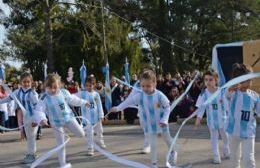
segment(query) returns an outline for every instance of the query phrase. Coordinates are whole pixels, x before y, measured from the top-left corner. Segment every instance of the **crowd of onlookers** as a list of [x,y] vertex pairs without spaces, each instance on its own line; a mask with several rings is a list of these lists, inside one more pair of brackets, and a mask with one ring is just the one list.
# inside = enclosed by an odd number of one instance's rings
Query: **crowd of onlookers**
[[[171,103],[179,97],[183,93],[193,77],[189,71],[183,74],[177,73],[173,76],[168,72],[165,76],[161,75],[161,74],[157,76],[157,89],[163,92],[167,96]],[[185,97],[177,106],[171,113],[169,120],[171,122],[176,122],[178,117],[185,118],[189,116],[195,109],[195,104],[198,97],[202,89],[203,85],[202,79],[199,76],[195,81],[192,87],[188,93]],[[0,125],[10,128],[17,128],[17,123],[20,119],[16,114],[16,106],[13,100],[11,103],[0,104]],[[126,85],[119,83],[112,77],[110,81],[111,90],[112,106],[118,105],[127,98],[131,91],[131,89]],[[136,107],[130,107],[125,109],[123,113],[113,113],[108,115],[108,120],[120,120],[124,118],[129,124],[133,123],[136,118],[138,118],[137,113],[138,112]],[[107,112],[105,108],[105,88],[103,82],[97,81],[96,87],[96,91],[100,94],[103,105],[105,115]],[[77,93],[81,89],[78,82],[72,82],[64,84],[64,87],[72,94]],[[35,81],[33,87],[39,95],[39,97],[45,92],[44,85],[42,81]],[[139,80],[137,74],[132,74],[130,84],[133,85]],[[8,95],[0,84],[0,100]],[[7,84],[11,90],[15,90],[19,88],[19,83]],[[76,115],[80,115],[80,110],[76,108],[72,108]],[[38,133],[38,138],[41,136],[40,129]],[[124,81],[124,75],[120,78]],[[0,130],[0,132],[4,132]]]

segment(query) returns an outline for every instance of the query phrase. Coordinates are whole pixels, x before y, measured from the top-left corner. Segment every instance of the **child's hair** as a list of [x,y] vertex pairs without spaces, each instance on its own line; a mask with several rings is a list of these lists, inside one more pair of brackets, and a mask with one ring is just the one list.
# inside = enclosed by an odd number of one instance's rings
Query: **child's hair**
[[151,70],[147,70],[143,72],[140,76],[140,80],[150,80],[154,83],[156,84],[157,79],[156,78],[156,74]]
[[25,72],[21,74],[20,78],[20,82],[24,79],[28,77],[29,79],[30,77],[31,82],[33,82],[33,78],[31,74],[29,72]]
[[59,75],[57,74],[51,73],[53,74],[48,74],[47,79],[46,77],[45,84],[44,82],[45,87],[50,87],[53,83],[58,82],[59,86],[61,85],[61,80]]
[[89,84],[95,85],[96,83],[96,78],[93,76],[89,76],[88,78],[87,76],[86,83],[91,83]]
[[247,74],[253,72],[252,68],[251,67],[246,65],[242,63],[241,64],[237,63],[236,63],[232,65],[232,78],[236,78],[236,77]]
[[211,76],[216,80],[216,83],[218,83],[219,77],[218,78],[218,73],[212,69],[209,70],[204,73],[204,79],[206,75]]

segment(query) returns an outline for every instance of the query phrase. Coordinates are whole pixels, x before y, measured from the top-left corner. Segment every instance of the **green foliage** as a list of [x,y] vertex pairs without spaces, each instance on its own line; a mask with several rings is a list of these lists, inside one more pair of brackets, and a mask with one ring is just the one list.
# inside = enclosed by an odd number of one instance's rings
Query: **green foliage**
[[[131,73],[138,73],[142,67],[147,65],[150,62],[161,68],[159,71],[164,73],[197,69],[207,69],[211,62],[211,52],[214,45],[218,43],[225,43],[255,39],[260,39],[260,1],[250,0],[243,0],[239,1],[229,0],[225,1],[217,0],[212,1],[194,0],[180,0],[176,1],[164,0],[127,0],[129,1],[115,0],[105,1],[104,20],[106,39],[107,53],[104,54],[102,18],[100,5],[100,1],[92,0],[75,0],[76,5],[68,4],[62,4],[57,0],[49,0],[50,17],[46,13],[46,0],[42,1],[32,0],[5,0],[4,2],[12,9],[10,16],[1,17],[1,23],[8,29],[7,38],[4,44],[0,49],[0,58],[12,57],[20,60],[24,62],[24,66],[31,69],[36,79],[43,79],[43,72],[42,64],[46,61],[48,48],[46,42],[47,33],[46,26],[46,18],[49,18],[51,22],[51,31],[49,35],[52,37],[53,59],[55,69],[64,79],[67,75],[67,71],[69,67],[73,67],[75,74],[75,79],[79,79],[79,69],[84,58],[88,70],[88,74],[92,73],[100,77],[102,76],[101,68],[105,65],[107,56],[110,64],[111,74],[118,76],[123,75],[123,64],[127,56],[130,63],[130,69]],[[145,40],[149,46],[149,50],[142,49],[141,40]],[[118,15],[123,17],[130,21],[130,23],[118,17]],[[239,11],[240,17],[237,16]]]

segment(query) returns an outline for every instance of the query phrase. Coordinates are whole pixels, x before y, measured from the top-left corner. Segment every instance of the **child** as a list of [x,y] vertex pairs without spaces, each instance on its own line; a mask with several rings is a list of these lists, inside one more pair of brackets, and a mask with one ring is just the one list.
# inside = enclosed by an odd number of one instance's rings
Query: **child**
[[[31,74],[27,72],[25,72],[20,76],[20,80],[21,88],[18,89],[14,91],[14,94],[24,107],[26,109],[26,113],[22,115],[24,127],[25,134],[27,142],[27,153],[24,158],[23,162],[26,164],[34,162],[36,158],[36,133],[37,129],[36,127],[32,127],[32,123],[33,115],[34,115],[33,110],[34,106],[38,103],[38,95],[35,90],[32,89],[33,78]],[[12,101],[12,98],[13,97],[9,96],[5,98],[1,100],[0,99],[0,104],[5,103]]]
[[[242,153],[243,163],[245,168],[256,168],[255,159],[255,151],[254,149],[256,129],[256,115],[260,116],[260,102],[259,95],[255,92],[250,89],[252,82],[251,80],[248,80],[230,88],[228,93],[226,95],[230,105],[228,117],[228,124],[227,131],[230,136],[230,141],[231,157],[232,167],[240,168],[241,153]],[[251,68],[242,64],[233,64],[233,78],[250,73],[252,72]]]
[[[143,124],[144,123],[143,118],[142,112],[141,111],[142,109],[139,105],[138,108],[138,115],[140,123],[141,128],[143,129],[144,135],[144,143],[142,151],[142,154],[145,154],[150,153],[150,149],[151,151],[150,147],[148,134],[148,130],[146,129],[145,128]],[[140,81],[139,83],[138,79],[134,85],[135,88],[137,88],[141,90]],[[133,89],[130,94],[129,97],[131,97],[138,93],[138,90],[134,89]]]
[[[46,79],[45,83],[46,91],[45,95],[42,96],[41,99],[35,108],[35,119],[36,123],[43,125],[47,125],[47,119],[45,113],[47,114],[50,122],[53,128],[53,132],[56,138],[57,145],[60,145],[64,143],[64,129],[65,127],[72,132],[78,137],[84,137],[84,131],[82,127],[78,123],[74,116],[72,111],[69,107],[69,105],[76,106],[81,106],[85,105],[89,106],[89,103],[87,101],[80,99],[75,96],[70,94],[66,89],[60,89],[60,77],[56,74],[49,74]],[[70,168],[72,164],[66,163],[65,152],[65,148],[63,148],[58,152],[58,157],[61,168]]]
[[[213,163],[216,164],[220,164],[221,162],[221,158],[219,152],[218,142],[219,134],[221,135],[223,142],[223,156],[226,160],[230,157],[230,153],[228,139],[227,133],[225,131],[226,121],[227,117],[224,104],[223,95],[220,95],[209,105],[204,109],[200,110],[197,115],[197,118],[195,126],[197,127],[199,126],[204,114],[204,113],[206,109],[207,115],[207,124],[209,129],[210,135],[211,144],[214,157],[213,158]],[[198,100],[197,101],[196,106],[199,107],[216,91],[220,88],[217,87],[218,80],[218,76],[217,73],[211,70],[207,71],[204,75],[204,81],[206,88],[199,96]]]
[[[87,125],[86,127],[87,141],[87,155],[89,156],[93,156],[94,154],[94,129],[95,129],[97,136],[99,145],[103,148],[106,148],[103,138],[103,132],[102,119],[104,118],[104,114],[102,106],[101,99],[99,95],[95,90],[96,81],[95,77],[94,77],[89,76],[86,80],[86,90],[81,91],[76,94],[79,98],[81,98],[90,102],[90,108],[82,107],[81,108],[81,109],[83,120],[84,125],[86,125],[84,118],[91,122],[91,125]],[[93,128],[93,127],[94,125],[97,125]]]
[[[109,111],[114,112],[120,111],[132,105],[137,105],[142,108],[141,113],[143,120],[143,125],[145,129],[148,133],[151,149],[151,160],[153,168],[157,168],[157,137],[158,133],[162,133],[164,139],[169,148],[172,139],[169,132],[168,121],[170,110],[169,100],[167,98],[164,94],[156,89],[156,77],[154,71],[148,70],[141,75],[140,80],[140,84],[143,91],[137,93],[133,96],[129,96],[125,101],[118,106],[114,107]],[[171,164],[176,164],[177,154],[176,152],[172,152],[171,160]]]

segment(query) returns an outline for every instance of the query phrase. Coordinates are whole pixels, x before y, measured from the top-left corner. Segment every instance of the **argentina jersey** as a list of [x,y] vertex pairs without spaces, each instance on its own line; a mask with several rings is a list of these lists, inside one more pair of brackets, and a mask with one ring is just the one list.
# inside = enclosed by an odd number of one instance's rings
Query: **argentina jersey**
[[38,113],[38,117],[37,122],[39,122],[43,119],[45,119],[45,118],[42,113],[46,113],[48,115],[51,125],[58,127],[60,127],[71,121],[73,119],[74,115],[69,105],[76,106],[81,106],[86,104],[86,101],[80,99],[75,96],[71,95],[67,90],[63,89],[62,89],[55,95],[50,95],[47,93],[44,94],[41,99],[39,103],[36,107],[35,112]]
[[[221,94],[208,105],[203,109],[201,109],[198,113],[197,117],[202,118],[204,114],[205,110],[206,111],[207,119],[207,124],[210,130],[216,130],[221,129],[226,127],[226,123],[227,117],[226,108],[224,104],[225,103],[224,100],[225,99],[224,94],[224,90]],[[213,94],[208,91],[208,89],[205,89],[199,96],[197,101],[196,104],[197,107],[201,107],[206,100]]]
[[[20,88],[16,90],[15,89],[14,93],[17,98],[26,110],[26,113],[24,117],[32,117],[33,115],[33,111],[34,107],[38,102],[38,95],[36,91],[32,89],[31,88],[26,90],[22,88]],[[10,98],[12,99],[11,96]]]
[[[82,91],[75,94],[75,95],[80,98],[86,100],[90,103],[90,107],[88,108],[85,106],[83,106],[81,107],[82,117],[85,118],[89,121],[90,121],[92,125],[94,125],[100,120],[98,119],[104,118],[104,113],[103,111],[101,99],[99,93],[96,92],[96,91],[89,93],[91,92],[86,91]],[[83,123],[86,124],[84,120],[83,119]]]
[[154,134],[161,133],[162,131],[161,126],[160,128],[160,123],[168,124],[168,120],[170,112],[170,108],[169,101],[165,95],[161,92],[157,90],[155,90],[155,92],[151,95],[147,95],[147,94],[143,92],[139,92],[132,96],[130,96],[123,102],[118,106],[116,107],[118,111],[121,111],[126,108],[132,105],[138,105],[141,110],[139,115],[141,116],[142,120],[142,124],[144,128],[145,132],[153,133]]
[[227,131],[230,135],[246,139],[249,138],[254,138],[256,133],[256,115],[260,116],[259,113],[260,113],[259,96],[256,92],[253,91],[248,89],[246,92],[242,92],[239,90],[232,93],[229,100],[229,104],[230,108],[228,116],[228,124]]

